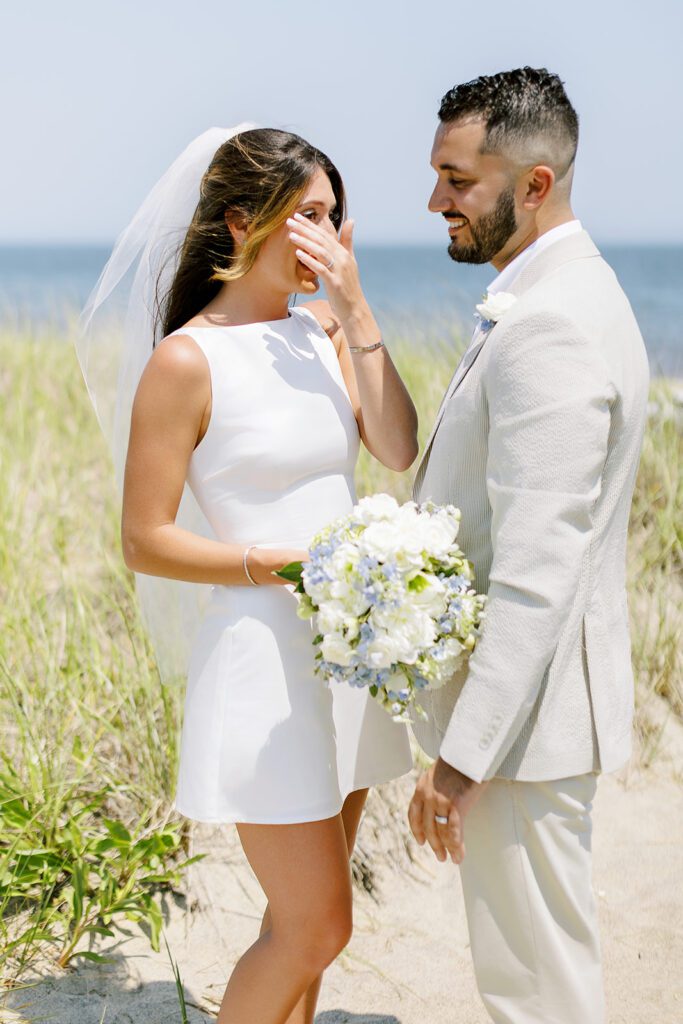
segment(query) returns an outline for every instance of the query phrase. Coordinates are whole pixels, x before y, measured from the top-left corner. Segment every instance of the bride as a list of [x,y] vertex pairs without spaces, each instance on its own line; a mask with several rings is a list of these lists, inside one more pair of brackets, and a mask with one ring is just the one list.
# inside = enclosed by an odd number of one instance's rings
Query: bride
[[[218,1017],[219,1024],[312,1024],[323,970],[349,941],[352,925],[352,893],[349,860],[369,786],[406,774],[413,764],[405,725],[394,723],[366,691],[325,685],[315,676],[311,624],[298,618],[293,588],[273,573],[292,560],[305,559],[312,535],[355,503],[353,477],[360,439],[377,459],[394,470],[406,470],[417,454],[415,408],[387,352],[360,286],[340,174],[326,156],[299,136],[276,129],[228,131],[208,162],[195,159],[194,214],[183,226],[177,255],[163,239],[173,211],[158,211],[152,242],[159,268],[172,267],[156,306],[156,333],[134,339],[145,354],[133,404],[124,480],[122,535],[125,563],[137,573],[212,585],[210,598],[193,643],[188,672],[175,809],[192,820],[236,824],[244,852],[268,899],[259,938],[241,957],[230,976]],[[186,482],[213,531],[211,538],[183,528],[177,516]],[[291,293],[312,297],[323,281],[329,299],[289,306]]]

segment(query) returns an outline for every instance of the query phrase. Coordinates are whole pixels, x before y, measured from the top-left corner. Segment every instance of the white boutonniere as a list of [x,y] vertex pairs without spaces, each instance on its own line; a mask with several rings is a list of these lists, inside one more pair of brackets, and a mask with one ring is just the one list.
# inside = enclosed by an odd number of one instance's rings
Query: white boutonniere
[[489,294],[488,291],[484,297],[484,301],[476,306],[477,314],[481,321],[482,330],[490,330],[512,307],[517,301],[517,297],[511,293],[503,292]]

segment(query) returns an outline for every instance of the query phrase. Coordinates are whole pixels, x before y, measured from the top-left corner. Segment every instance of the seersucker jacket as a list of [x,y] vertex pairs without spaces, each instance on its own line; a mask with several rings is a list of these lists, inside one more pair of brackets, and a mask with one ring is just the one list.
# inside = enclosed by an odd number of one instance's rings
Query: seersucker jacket
[[477,782],[494,777],[539,781],[619,768],[630,756],[633,712],[633,679],[625,582],[627,526],[646,419],[649,373],[643,340],[628,301],[614,274],[584,230],[553,243],[531,260],[507,289],[518,299],[490,330],[479,332],[457,368],[443,400],[417,472],[413,498],[457,505],[463,513],[458,541],[475,568],[475,588],[489,595],[481,638],[468,666],[437,692],[423,694],[428,721],[414,724],[415,737],[430,757],[438,756]]

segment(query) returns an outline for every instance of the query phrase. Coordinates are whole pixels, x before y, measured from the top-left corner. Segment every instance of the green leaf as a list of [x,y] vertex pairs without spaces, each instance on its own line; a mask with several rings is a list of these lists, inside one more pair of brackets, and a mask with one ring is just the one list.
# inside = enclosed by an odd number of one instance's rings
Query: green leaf
[[181,862],[177,865],[177,869],[179,870],[204,858],[209,855],[206,853],[200,853],[189,858]]
[[98,963],[115,963],[115,958],[107,957],[97,953],[89,951],[79,951],[81,952],[76,952],[71,955],[70,960],[80,957]]
[[27,938],[33,943],[40,941],[47,941],[54,942],[56,937],[52,932],[46,929],[35,929],[32,925],[27,928],[16,938],[8,942],[3,942],[2,950],[3,954],[3,958],[6,958],[8,953],[12,950],[22,945],[27,943]]
[[163,919],[160,907],[155,901],[151,895],[144,899],[145,911],[145,916],[150,927],[150,939],[152,947],[156,953],[160,948],[160,937],[163,925]]
[[125,847],[130,845],[131,841],[131,834],[121,822],[105,818],[104,817],[103,824],[118,847]]
[[85,886],[84,870],[82,863],[76,863],[72,870],[72,878],[73,890],[72,901],[73,913],[75,921],[80,921],[83,913],[83,901]]
[[114,937],[115,933],[112,929],[103,925],[96,924],[92,924],[84,928],[82,932],[90,932],[108,937]]
[[94,852],[99,855],[115,848],[119,848],[119,844],[112,838],[104,838],[97,843],[94,848]]
[[303,564],[301,561],[296,561],[288,564],[273,574],[292,583],[301,583]]
[[315,645],[322,643],[322,642],[324,638],[323,634],[317,634],[313,639],[312,643]]

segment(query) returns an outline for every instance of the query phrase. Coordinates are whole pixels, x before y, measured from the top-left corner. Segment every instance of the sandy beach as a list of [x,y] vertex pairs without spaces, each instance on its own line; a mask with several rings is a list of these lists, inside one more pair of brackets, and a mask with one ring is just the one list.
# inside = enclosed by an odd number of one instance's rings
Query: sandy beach
[[[355,936],[326,974],[315,1024],[487,1024],[475,987],[457,868],[451,863],[439,864],[430,852],[409,841],[403,815],[411,796],[416,771],[373,794],[358,836],[359,860],[371,868],[375,892],[355,891]],[[631,766],[600,781],[594,813],[594,887],[600,910],[609,1024],[681,1024],[683,1017],[683,800],[681,794],[683,727],[670,720],[663,735],[656,767],[643,772]],[[165,932],[173,958],[179,964],[191,1024],[213,1021],[228,975],[237,958],[256,936],[265,900],[242,854],[234,827],[196,826],[192,851],[208,854],[188,871],[184,895],[164,897]],[[64,972],[46,968],[27,980],[29,987],[11,994],[2,1021],[71,1024],[165,1024],[182,1020],[169,958],[162,940],[161,953],[154,953],[137,925],[125,925],[128,935],[117,941],[100,939],[92,948],[111,956],[110,964],[85,963]]]

